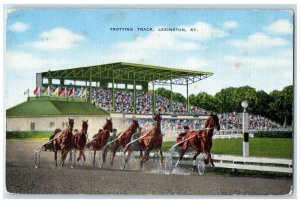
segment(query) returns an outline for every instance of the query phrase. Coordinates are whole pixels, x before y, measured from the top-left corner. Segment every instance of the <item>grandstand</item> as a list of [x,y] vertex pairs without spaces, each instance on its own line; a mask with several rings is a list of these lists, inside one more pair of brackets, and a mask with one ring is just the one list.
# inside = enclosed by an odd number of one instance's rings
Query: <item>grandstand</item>
[[167,85],[171,86],[171,91],[173,85],[186,85],[186,99],[188,96],[189,85],[198,82],[212,75],[214,73],[172,68],[123,62],[117,63],[105,64],[99,65],[49,71],[36,74],[36,83],[37,87],[41,87],[41,92],[45,92],[46,88],[48,88],[46,95],[51,95],[48,93],[53,92],[58,88],[57,95],[63,90],[66,92],[64,96],[68,97],[67,93],[74,87],[75,92],[72,97],[84,97],[88,101],[98,107],[106,110],[110,112],[137,113],[146,114],[151,113],[155,110],[162,109],[164,113],[170,113],[174,112],[181,113],[190,113],[190,106],[188,98],[185,104],[182,104],[170,98],[170,100],[159,95],[155,95],[155,91],[150,91],[148,89],[149,84],[152,84],[152,90],[155,88],[155,85]]

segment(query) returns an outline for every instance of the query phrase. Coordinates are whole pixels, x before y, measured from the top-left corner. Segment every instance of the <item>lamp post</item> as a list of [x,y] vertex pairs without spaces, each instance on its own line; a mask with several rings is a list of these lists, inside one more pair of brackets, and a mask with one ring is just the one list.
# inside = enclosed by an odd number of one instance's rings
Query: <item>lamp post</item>
[[249,122],[249,117],[247,112],[246,111],[247,106],[248,108],[248,103],[247,101],[243,101],[241,104],[241,105],[244,109],[243,116],[243,135],[242,133],[243,137],[243,157],[249,157],[249,134],[248,130]]

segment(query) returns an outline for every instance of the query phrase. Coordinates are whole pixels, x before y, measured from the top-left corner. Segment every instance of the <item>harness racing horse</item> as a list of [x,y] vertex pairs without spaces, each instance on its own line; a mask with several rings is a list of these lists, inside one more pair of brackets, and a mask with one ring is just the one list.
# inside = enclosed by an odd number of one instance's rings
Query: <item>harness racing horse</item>
[[60,150],[61,150],[61,164],[60,162],[61,167],[63,167],[65,159],[66,159],[68,152],[72,150],[73,146],[73,133],[72,133],[74,125],[74,119],[69,118],[68,127],[64,130],[56,134],[53,139],[54,151],[55,159],[55,163],[57,167],[57,151]]
[[[96,152],[97,150],[101,150],[107,143],[107,142],[109,139],[110,133],[112,132],[113,128],[112,119],[110,118],[106,118],[106,122],[102,129],[99,129],[98,133],[93,136],[91,141],[87,143],[86,147],[93,150],[94,151],[93,164],[94,166],[95,164],[95,160]],[[103,152],[103,162],[105,162],[106,158],[106,154],[107,150],[106,149],[104,154]]]
[[206,165],[210,163],[214,168],[214,164],[213,161],[211,157],[211,153],[210,151],[212,147],[212,138],[214,130],[215,129],[220,130],[220,128],[219,119],[217,115],[211,114],[205,123],[205,127],[203,130],[187,132],[183,138],[183,142],[182,145],[180,155],[176,164],[175,167],[177,166],[179,162],[183,157],[185,153],[190,146],[195,150],[196,150],[196,153],[193,158],[193,169],[195,172],[196,168],[196,159],[200,152],[204,152],[206,155],[206,159],[204,159],[204,161]]
[[79,157],[78,155],[77,161],[79,161],[81,157],[82,156],[85,162],[86,159],[84,153],[84,149],[86,145],[87,139],[88,120],[82,120],[82,128],[80,132],[76,133],[73,137],[74,148],[78,150],[79,150]]
[[[159,113],[155,114],[154,113],[153,119],[155,120],[153,129],[142,132],[138,141],[140,152],[141,159],[140,162],[140,166],[141,170],[143,167],[143,163],[144,163],[148,160],[150,151],[153,149],[159,149],[160,153],[160,161],[161,167],[163,164],[163,159],[162,146],[162,142],[161,123],[161,119],[162,119]],[[145,149],[145,152],[143,157],[142,155],[142,150]]]
[[132,124],[124,131],[117,134],[117,139],[114,143],[113,148],[113,155],[111,161],[111,167],[113,164],[114,158],[117,151],[121,146],[124,147],[128,144],[131,140],[132,135],[137,131],[137,129],[139,126],[138,122],[135,116],[133,116],[132,120]]

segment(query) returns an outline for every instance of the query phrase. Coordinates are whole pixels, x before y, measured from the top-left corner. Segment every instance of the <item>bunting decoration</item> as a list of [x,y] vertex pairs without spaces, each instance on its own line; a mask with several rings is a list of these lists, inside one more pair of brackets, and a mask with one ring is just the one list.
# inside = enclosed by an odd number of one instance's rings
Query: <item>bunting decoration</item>
[[75,88],[74,87],[72,88],[71,89],[68,95],[69,97],[73,97],[75,92]]
[[59,87],[55,88],[53,92],[50,94],[53,96],[58,94],[59,88],[57,88]]
[[36,95],[40,93],[40,86],[38,86],[34,91],[34,95]]
[[49,86],[44,90],[43,94],[45,94],[49,96],[50,91],[50,87]]
[[60,93],[59,96],[65,96],[66,94],[66,87],[64,89],[63,87]]

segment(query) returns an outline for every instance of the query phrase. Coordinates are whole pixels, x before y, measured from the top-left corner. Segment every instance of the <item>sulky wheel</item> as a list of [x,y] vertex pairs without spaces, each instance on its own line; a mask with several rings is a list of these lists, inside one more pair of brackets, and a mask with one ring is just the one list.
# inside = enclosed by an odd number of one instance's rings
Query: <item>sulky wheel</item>
[[76,151],[75,150],[71,150],[70,153],[69,157],[70,156],[69,162],[70,166],[71,169],[72,167],[72,170],[75,166],[76,155]]
[[197,164],[197,168],[199,175],[203,175],[205,171],[205,164],[203,160],[199,160]]
[[123,170],[125,169],[126,165],[126,151],[123,151],[126,149],[123,148],[119,151],[121,152],[120,155],[120,169]]
[[155,163],[158,163],[160,158],[159,155],[159,153],[158,152],[154,152],[153,158]]
[[174,168],[174,162],[172,157],[170,153],[169,155],[166,156],[165,161],[165,174],[170,175],[172,172]]
[[105,153],[101,150],[102,151],[99,151],[98,163],[98,167],[101,168],[103,167],[104,160],[103,159],[103,153]]
[[80,158],[80,165],[83,166],[84,164],[84,157],[82,155]]
[[39,150],[35,150],[34,160],[35,168],[39,168],[40,162],[40,151]]

